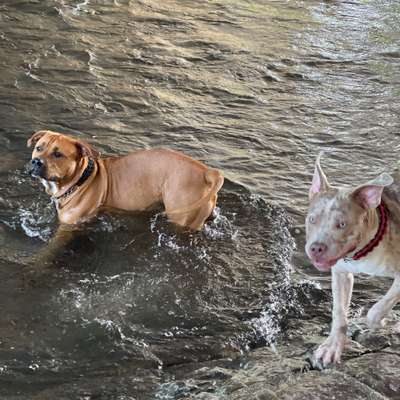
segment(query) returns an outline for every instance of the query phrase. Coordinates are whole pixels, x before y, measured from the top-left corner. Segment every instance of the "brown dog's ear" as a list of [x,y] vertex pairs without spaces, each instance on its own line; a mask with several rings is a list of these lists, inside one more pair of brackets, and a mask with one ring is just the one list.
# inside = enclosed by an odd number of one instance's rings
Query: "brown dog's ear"
[[34,146],[37,142],[41,138],[48,132],[46,131],[38,131],[32,135],[30,139],[28,139],[27,143],[27,147],[29,147]]
[[84,157],[89,157],[94,159],[98,159],[100,156],[100,152],[86,142],[79,140],[80,141],[76,141],[76,145],[81,156]]

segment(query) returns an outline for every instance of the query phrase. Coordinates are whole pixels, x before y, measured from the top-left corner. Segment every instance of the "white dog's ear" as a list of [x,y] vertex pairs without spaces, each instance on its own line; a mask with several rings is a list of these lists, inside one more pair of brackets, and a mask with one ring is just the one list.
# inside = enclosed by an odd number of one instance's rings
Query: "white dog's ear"
[[89,157],[94,159],[98,159],[100,156],[100,152],[93,147],[87,143],[81,140],[76,140],[76,145],[81,156],[84,157]]
[[318,156],[316,160],[314,173],[311,186],[310,185],[309,193],[309,197],[310,201],[316,194],[326,191],[331,187],[328,181],[326,176],[323,171],[320,165],[320,161],[321,157],[324,153],[325,152],[321,151]]
[[393,179],[388,173],[383,173],[376,178],[358,187],[352,192],[352,196],[363,208],[368,209],[373,209],[379,206],[381,202],[382,193],[385,187],[390,185],[393,183]]

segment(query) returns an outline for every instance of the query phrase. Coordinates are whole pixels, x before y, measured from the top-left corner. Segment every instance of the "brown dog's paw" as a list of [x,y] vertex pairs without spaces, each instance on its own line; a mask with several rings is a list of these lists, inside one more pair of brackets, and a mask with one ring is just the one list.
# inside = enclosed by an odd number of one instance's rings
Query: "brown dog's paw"
[[22,275],[23,285],[30,287],[46,285],[49,283],[49,278],[52,273],[52,269],[50,266],[26,265],[22,271]]

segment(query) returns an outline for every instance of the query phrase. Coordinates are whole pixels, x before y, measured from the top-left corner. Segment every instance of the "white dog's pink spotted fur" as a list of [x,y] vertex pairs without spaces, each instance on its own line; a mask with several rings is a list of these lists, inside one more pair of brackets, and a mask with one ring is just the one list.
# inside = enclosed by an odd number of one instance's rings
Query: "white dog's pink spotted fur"
[[311,261],[320,270],[332,272],[333,316],[331,332],[328,338],[315,352],[316,359],[326,365],[339,362],[346,342],[347,322],[347,315],[352,293],[354,273],[365,273],[370,275],[394,277],[394,282],[390,289],[367,313],[367,323],[372,328],[381,327],[387,315],[400,299],[400,178],[396,172],[394,184],[392,177],[385,173],[375,179],[355,188],[335,188],[330,185],[320,166],[319,157],[316,162],[314,175],[309,194],[310,202],[306,223],[306,252]]

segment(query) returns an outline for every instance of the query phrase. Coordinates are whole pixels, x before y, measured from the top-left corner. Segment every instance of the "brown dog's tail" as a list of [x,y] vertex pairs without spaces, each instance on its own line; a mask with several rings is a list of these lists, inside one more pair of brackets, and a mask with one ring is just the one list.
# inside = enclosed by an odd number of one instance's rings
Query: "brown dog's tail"
[[[185,214],[197,209],[201,207],[206,203],[214,196],[216,195],[221,188],[224,182],[224,178],[218,170],[214,169],[207,169],[205,172],[205,179],[208,184],[211,185],[210,191],[201,198],[186,208],[179,209],[168,211],[168,215],[175,214]],[[167,214],[165,211],[163,214]]]

